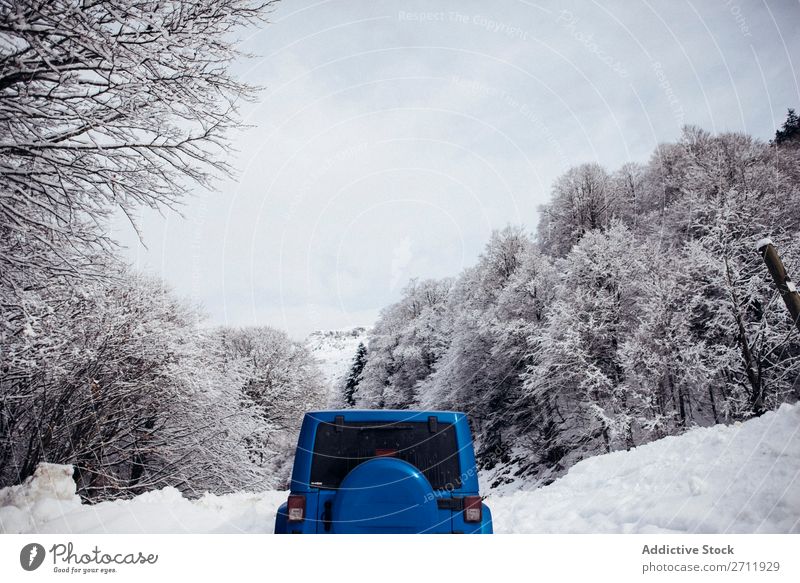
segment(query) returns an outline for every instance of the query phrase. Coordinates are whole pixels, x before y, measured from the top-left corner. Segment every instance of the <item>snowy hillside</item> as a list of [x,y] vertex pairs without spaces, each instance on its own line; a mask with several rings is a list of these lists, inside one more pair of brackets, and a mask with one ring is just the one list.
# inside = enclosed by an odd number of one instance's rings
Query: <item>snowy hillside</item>
[[496,531],[503,532],[559,533],[647,533],[670,532],[711,533],[800,532],[800,405],[784,405],[776,411],[742,423],[694,429],[680,436],[668,437],[634,449],[590,458],[573,466],[566,476],[539,490],[490,495],[488,503],[493,510]]
[[354,358],[358,346],[362,341],[366,346],[369,330],[365,327],[355,327],[350,329],[319,331],[312,332],[306,339],[305,343],[312,355],[318,362],[324,377],[331,391],[342,381],[347,374]]
[[[784,405],[778,410],[741,424],[695,429],[679,437],[669,437],[632,450],[590,458],[574,466],[566,476],[539,490],[490,491],[487,501],[493,512],[495,532],[536,533],[698,532],[703,533],[742,532],[800,533],[800,405]],[[249,532],[272,532],[275,508],[286,498],[287,492],[240,493],[222,496],[207,495],[191,502],[170,487],[126,501],[105,502],[91,506],[79,504],[69,466],[41,464],[34,477],[22,485],[0,490],[0,532],[82,533]]]

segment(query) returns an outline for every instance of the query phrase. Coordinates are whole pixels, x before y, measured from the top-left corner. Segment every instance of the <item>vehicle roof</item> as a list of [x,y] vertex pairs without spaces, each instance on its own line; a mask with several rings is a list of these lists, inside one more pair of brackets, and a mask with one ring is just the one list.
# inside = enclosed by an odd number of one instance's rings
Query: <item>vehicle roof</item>
[[441,421],[455,422],[460,418],[466,418],[465,413],[452,411],[422,410],[375,409],[374,409],[338,409],[334,410],[321,410],[309,411],[305,415],[320,421],[329,421],[340,415],[345,417],[345,420],[360,421],[368,420],[405,421],[415,420],[426,421],[428,416],[435,416]]

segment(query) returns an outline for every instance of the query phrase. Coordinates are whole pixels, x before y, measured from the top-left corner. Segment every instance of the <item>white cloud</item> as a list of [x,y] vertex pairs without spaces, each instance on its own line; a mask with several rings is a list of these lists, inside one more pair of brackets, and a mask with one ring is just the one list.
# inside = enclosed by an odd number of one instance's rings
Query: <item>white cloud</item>
[[[274,324],[300,336],[312,329],[369,323],[379,308],[396,299],[407,278],[453,276],[476,259],[491,230],[512,222],[535,226],[537,205],[546,200],[551,182],[570,165],[596,160],[611,168],[630,160],[645,160],[658,142],[675,139],[679,132],[678,106],[685,121],[711,129],[745,130],[768,139],[787,107],[799,105],[798,83],[789,58],[800,53],[800,17],[795,5],[776,6],[775,22],[764,5],[744,1],[735,15],[727,3],[632,5],[626,2],[553,4],[454,2],[362,2],[340,3],[279,3],[270,25],[250,36],[244,48],[262,57],[236,65],[245,79],[268,87],[259,101],[243,111],[252,128],[236,136],[240,180],[223,183],[220,194],[204,194],[186,204],[185,219],[142,212],[142,224],[149,251],[142,250],[128,231],[121,235],[135,261],[171,281],[178,291],[203,301],[215,322]],[[444,12],[442,19],[402,19],[398,13]],[[568,31],[558,17],[563,8],[578,19]]]

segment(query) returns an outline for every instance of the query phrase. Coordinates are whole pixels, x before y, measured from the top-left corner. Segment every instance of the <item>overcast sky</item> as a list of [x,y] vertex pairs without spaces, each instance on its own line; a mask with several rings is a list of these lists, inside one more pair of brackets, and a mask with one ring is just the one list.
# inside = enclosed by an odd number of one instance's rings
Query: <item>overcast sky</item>
[[243,79],[265,87],[257,102],[242,109],[250,128],[234,136],[238,179],[225,181],[215,193],[199,191],[185,206],[184,217],[141,212],[145,250],[122,219],[115,223],[116,234],[136,266],[167,279],[178,293],[203,303],[211,324],[269,324],[300,338],[312,330],[371,325],[382,307],[396,300],[408,279],[453,276],[474,263],[493,230],[514,222],[534,231],[538,205],[547,200],[553,180],[571,166],[594,160],[612,170],[629,161],[645,162],[658,142],[676,140],[684,123],[715,131],[744,131],[767,141],[782,122],[788,107],[800,108],[800,4],[796,1],[748,2],[740,0],[541,3],[521,1],[487,2],[284,1],[275,8],[270,24],[249,34],[243,49],[258,56],[235,65]]

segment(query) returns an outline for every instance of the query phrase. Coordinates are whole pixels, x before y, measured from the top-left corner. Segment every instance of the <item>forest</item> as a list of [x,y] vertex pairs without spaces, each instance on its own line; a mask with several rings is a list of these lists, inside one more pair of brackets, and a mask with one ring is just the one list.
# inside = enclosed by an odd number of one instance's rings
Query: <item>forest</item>
[[570,168],[553,183],[550,202],[542,206],[535,234],[518,225],[495,231],[476,265],[453,278],[409,282],[399,302],[384,309],[372,332],[366,356],[355,361],[343,397],[359,407],[456,409],[469,413],[479,440],[478,456],[485,470],[497,467],[496,484],[523,475],[547,484],[583,458],[646,443],[687,429],[746,419],[800,398],[800,336],[755,247],[759,238],[772,236],[791,273],[800,267],[800,123],[791,109],[784,124],[769,144],[739,133],[712,134],[697,127],[685,127],[679,141],[658,145],[647,163],[628,163],[612,172],[593,162]]

